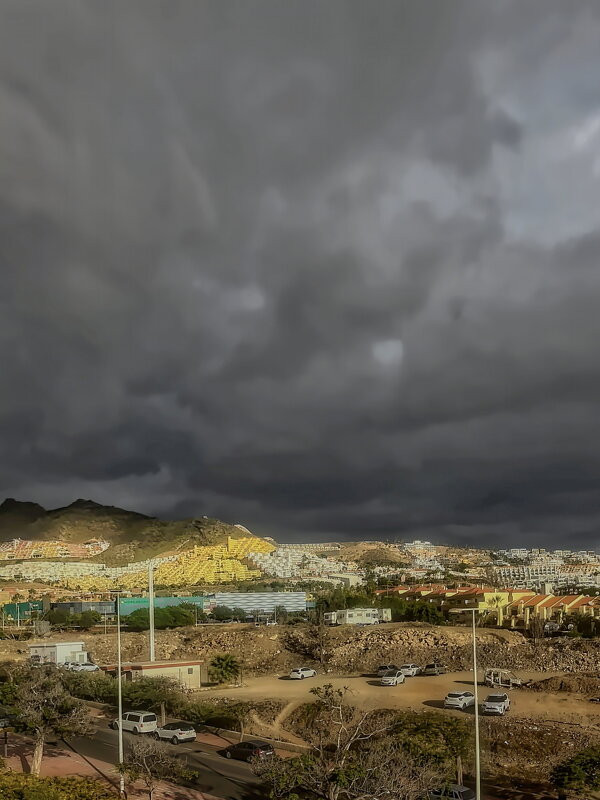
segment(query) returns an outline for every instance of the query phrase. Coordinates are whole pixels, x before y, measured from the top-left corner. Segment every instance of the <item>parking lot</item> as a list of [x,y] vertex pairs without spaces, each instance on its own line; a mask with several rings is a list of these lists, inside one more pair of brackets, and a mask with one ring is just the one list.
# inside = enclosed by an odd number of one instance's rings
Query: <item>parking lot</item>
[[[364,709],[374,709],[382,707],[419,710],[436,709],[455,715],[474,714],[473,708],[461,711],[443,709],[444,696],[449,692],[473,690],[473,672],[456,672],[435,676],[418,676],[406,679],[406,683],[396,686],[381,686],[377,676],[357,675],[337,676],[324,674],[302,680],[291,680],[286,676],[247,678],[243,687],[228,689],[214,689],[212,693],[242,700],[254,700],[278,698],[292,703],[312,701],[313,697],[310,693],[311,688],[329,683],[337,688],[348,687],[350,694],[350,702]],[[508,692],[511,699],[510,716],[556,720],[563,722],[591,723],[596,725],[600,723],[600,707],[584,698],[566,693],[535,692],[527,689],[515,689]],[[495,690],[479,685],[479,698],[480,704],[487,694],[492,694]],[[537,673],[519,673],[523,679],[540,679],[549,675]]]

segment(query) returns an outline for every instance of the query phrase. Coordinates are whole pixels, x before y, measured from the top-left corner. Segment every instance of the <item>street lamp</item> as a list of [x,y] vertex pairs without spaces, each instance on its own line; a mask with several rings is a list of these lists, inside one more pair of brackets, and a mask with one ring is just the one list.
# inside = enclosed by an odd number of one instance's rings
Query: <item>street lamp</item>
[[[116,591],[116,598],[117,620],[117,669],[118,673],[117,677],[118,683],[118,723],[117,727],[118,735],[118,757],[120,766],[124,761],[124,751],[122,721],[123,712],[122,703],[122,667],[121,644],[120,604],[120,591]],[[120,771],[119,788],[119,794],[121,798],[125,798],[125,781],[124,774]]]
[[475,794],[476,792],[476,800],[481,800],[481,781],[480,758],[479,719],[477,671],[476,629],[476,615],[478,612],[478,608],[459,608],[455,609],[450,609],[449,613],[457,614],[461,614],[465,612],[472,612],[472,633],[473,655],[473,673],[474,695],[475,703],[474,707],[475,711],[475,737],[476,783]]

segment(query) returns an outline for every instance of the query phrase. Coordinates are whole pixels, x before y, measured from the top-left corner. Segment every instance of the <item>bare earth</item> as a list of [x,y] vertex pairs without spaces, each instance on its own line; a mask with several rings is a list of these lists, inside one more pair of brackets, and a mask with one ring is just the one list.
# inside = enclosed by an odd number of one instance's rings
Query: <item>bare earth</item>
[[[473,672],[457,672],[438,676],[419,676],[407,679],[404,684],[396,687],[381,687],[376,678],[361,676],[339,677],[328,675],[318,675],[315,679],[290,680],[285,677],[260,677],[247,679],[243,687],[227,689],[215,689],[209,693],[242,700],[263,699],[277,697],[292,703],[307,702],[313,699],[310,688],[330,683],[336,688],[349,687],[351,694],[351,703],[365,709],[391,708],[421,710],[434,709],[443,710],[443,697],[450,691],[473,690]],[[509,692],[511,703],[510,717],[533,719],[600,727],[600,704],[593,704],[585,697],[570,693],[556,694],[535,692],[525,689],[516,689]],[[536,680],[548,677],[548,673],[519,672],[519,677]],[[487,687],[478,686],[480,703],[490,691]],[[444,709],[444,713],[460,716],[473,711],[465,712]]]

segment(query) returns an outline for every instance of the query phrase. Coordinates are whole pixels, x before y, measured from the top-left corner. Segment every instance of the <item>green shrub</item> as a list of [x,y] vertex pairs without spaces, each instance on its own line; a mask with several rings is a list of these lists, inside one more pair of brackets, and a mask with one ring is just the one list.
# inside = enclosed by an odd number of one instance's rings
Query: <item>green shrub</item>
[[2,771],[0,775],[0,797],[4,800],[114,800],[115,794],[106,785],[96,780],[71,777],[63,778],[40,778],[10,771]]

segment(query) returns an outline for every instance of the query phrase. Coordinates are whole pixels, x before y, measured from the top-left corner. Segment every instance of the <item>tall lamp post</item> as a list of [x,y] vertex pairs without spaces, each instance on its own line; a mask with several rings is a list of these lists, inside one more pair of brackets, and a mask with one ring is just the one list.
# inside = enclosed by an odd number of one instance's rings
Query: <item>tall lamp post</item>
[[475,751],[476,773],[476,786],[475,788],[476,800],[481,800],[481,780],[480,757],[479,717],[477,670],[476,626],[476,615],[478,612],[478,608],[459,608],[457,609],[450,609],[450,613],[457,614],[461,614],[465,612],[471,612],[472,616],[472,635],[473,657],[473,673],[474,695],[475,703],[474,707],[475,715]]
[[[123,712],[122,701],[122,666],[121,643],[120,599],[120,592],[116,592],[117,622],[117,669],[118,673],[117,677],[118,683],[118,757],[120,766],[124,761],[124,751],[122,721]],[[125,798],[125,781],[124,774],[120,772],[119,787],[119,794],[121,798]]]

